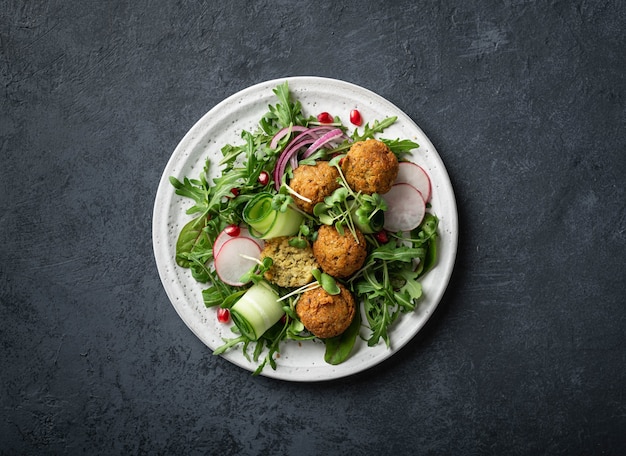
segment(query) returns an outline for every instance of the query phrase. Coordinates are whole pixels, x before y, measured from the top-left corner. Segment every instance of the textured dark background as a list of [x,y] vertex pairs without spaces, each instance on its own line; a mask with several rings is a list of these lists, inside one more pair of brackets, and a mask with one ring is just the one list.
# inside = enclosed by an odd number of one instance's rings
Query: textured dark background
[[[512,454],[626,454],[626,319],[625,98],[626,3],[619,1],[365,1],[352,2],[226,1],[0,1],[0,382],[0,454],[398,454]],[[196,120],[223,98],[260,81],[291,75],[315,75],[343,79],[376,91],[408,113],[432,140],[446,164],[457,195],[461,228],[457,267],[438,312],[416,339],[385,363],[356,376],[318,384],[296,384],[257,377],[211,354],[177,316],[158,279],[151,244],[151,213],[159,177],[174,147]]]

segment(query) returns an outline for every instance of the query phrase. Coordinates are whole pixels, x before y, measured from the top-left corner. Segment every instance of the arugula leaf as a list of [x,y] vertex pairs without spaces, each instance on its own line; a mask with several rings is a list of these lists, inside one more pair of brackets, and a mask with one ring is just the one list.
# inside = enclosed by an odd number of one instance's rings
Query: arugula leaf
[[390,307],[390,301],[383,299],[375,295],[365,295],[363,302],[365,313],[372,333],[367,342],[369,347],[377,345],[381,338],[387,346],[390,346],[390,341],[388,333],[388,329],[395,320],[396,314],[392,313]]
[[380,138],[380,141],[386,144],[392,152],[396,155],[399,160],[403,159],[406,155],[410,154],[412,150],[419,148],[419,144],[409,140],[405,140],[395,139],[395,140]]
[[363,127],[363,132],[359,133],[358,129],[355,129],[351,137],[353,141],[362,141],[368,139],[372,139],[376,134],[380,133],[393,124],[397,119],[398,116],[388,117],[381,121],[375,120],[371,127],[368,122]]
[[[277,86],[273,91],[279,101],[275,106],[269,106],[269,117],[266,114],[266,123],[268,118],[271,118],[275,119],[280,127],[287,127],[291,125],[306,125],[306,120],[302,115],[301,109],[302,109],[300,101],[292,102],[288,84],[286,80],[284,83]],[[267,123],[265,125],[267,128]]]
[[201,213],[205,216],[208,211],[208,204],[212,189],[208,183],[206,177],[208,174],[210,165],[210,161],[206,160],[203,172],[201,174],[199,179],[190,179],[185,176],[182,182],[173,176],[168,177],[170,182],[174,187],[176,194],[185,197],[189,198],[195,201],[195,205],[188,209],[185,213],[190,214]]
[[249,343],[249,339],[242,335],[236,338],[228,339],[222,339],[225,343],[216,349],[211,353],[214,355],[219,355],[225,352],[231,348],[241,343],[244,343],[244,353],[246,353],[246,349]]
[[371,236],[368,242],[376,244],[369,254],[363,267],[349,282],[357,297],[364,302],[364,309],[371,332],[368,342],[370,346],[376,345],[381,339],[389,346],[388,329],[402,312],[414,311],[422,296],[422,286],[418,280],[425,272],[426,268],[431,268],[436,260],[435,242],[437,237],[437,218],[428,213],[421,225],[406,236],[401,233],[390,234],[391,240],[385,244],[377,244]]
[[410,311],[414,310],[418,299],[422,297],[422,286],[416,279],[418,278],[419,274],[415,271],[406,268],[399,271],[397,274],[405,280],[404,285],[395,293],[398,304],[403,307],[405,311]]

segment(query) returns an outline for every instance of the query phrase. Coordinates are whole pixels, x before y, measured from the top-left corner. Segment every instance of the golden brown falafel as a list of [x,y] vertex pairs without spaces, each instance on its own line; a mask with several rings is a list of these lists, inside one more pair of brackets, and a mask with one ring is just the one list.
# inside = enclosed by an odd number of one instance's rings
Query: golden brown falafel
[[374,139],[369,139],[365,141],[354,142],[342,163],[342,171],[348,184],[352,190],[368,194],[377,193],[382,194],[388,192],[395,181],[397,177],[399,166],[397,158],[385,143]]
[[311,271],[320,267],[315,260],[311,248],[308,244],[303,248],[296,247],[289,245],[289,237],[279,237],[272,239],[266,240],[264,248],[261,253],[260,258],[270,257],[273,261],[272,267],[263,275],[267,280],[282,287],[299,287],[307,284],[313,281],[313,276]]
[[357,240],[347,228],[342,236],[334,226],[323,225],[319,228],[317,238],[313,244],[313,254],[317,262],[325,273],[337,278],[346,278],[361,268],[364,263],[367,253],[366,240],[362,233],[356,229]]
[[311,203],[294,196],[295,204],[307,213],[312,214],[314,206],[318,203],[323,201],[325,197],[330,195],[340,186],[337,180],[339,177],[339,172],[335,167],[330,165],[325,161],[319,161],[314,165],[299,165],[293,172],[293,177],[289,184],[292,189],[299,194],[311,200]]
[[312,290],[306,291],[299,299],[296,305],[296,311],[305,328],[317,337],[322,338],[328,338],[337,336],[343,333],[350,325],[356,313],[356,307],[354,299],[349,290],[344,286],[338,283],[340,289],[340,293],[336,295],[330,295],[322,287]]

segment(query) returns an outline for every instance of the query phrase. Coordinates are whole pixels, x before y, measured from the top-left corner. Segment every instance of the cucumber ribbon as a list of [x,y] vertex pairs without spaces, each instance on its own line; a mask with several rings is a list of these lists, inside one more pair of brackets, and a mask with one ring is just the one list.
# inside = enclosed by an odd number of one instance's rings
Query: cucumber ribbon
[[300,226],[304,220],[304,216],[293,208],[285,206],[284,210],[277,210],[272,207],[272,203],[273,195],[268,192],[262,192],[249,201],[243,211],[243,219],[249,225],[251,234],[262,239],[268,239],[283,236],[291,236],[297,234]]
[[245,294],[231,308],[231,318],[243,335],[251,340],[258,340],[264,333],[281,319],[285,312],[284,311],[278,295],[266,282],[260,281],[247,290]]

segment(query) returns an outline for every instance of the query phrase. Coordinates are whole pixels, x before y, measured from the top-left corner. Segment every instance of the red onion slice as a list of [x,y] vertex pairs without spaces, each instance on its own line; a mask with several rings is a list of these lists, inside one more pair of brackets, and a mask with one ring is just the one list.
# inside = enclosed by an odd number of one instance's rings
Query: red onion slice
[[275,134],[270,143],[270,148],[275,149],[277,146],[279,141],[284,137],[292,132],[303,132],[308,130],[308,128],[303,126],[288,126],[290,127],[285,127],[280,130]]
[[343,135],[342,130],[337,128],[330,131],[326,133],[317,139],[314,143],[310,145],[308,149],[303,153],[302,158],[306,158],[308,157],[317,150],[323,146],[327,143]]
[[[319,126],[321,127],[307,128],[290,141],[278,158],[273,174],[276,190],[279,190],[281,185],[281,178],[285,171],[287,163],[295,156],[295,161],[292,166],[293,168],[297,167],[297,153],[302,147],[311,145],[328,133],[337,130],[342,134],[341,130],[331,126]],[[337,138],[338,136],[332,135],[331,139],[325,140],[324,143]],[[284,133],[283,138],[286,133]]]

